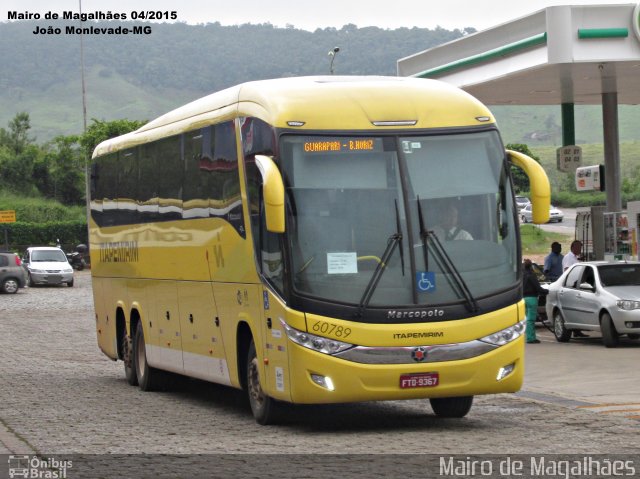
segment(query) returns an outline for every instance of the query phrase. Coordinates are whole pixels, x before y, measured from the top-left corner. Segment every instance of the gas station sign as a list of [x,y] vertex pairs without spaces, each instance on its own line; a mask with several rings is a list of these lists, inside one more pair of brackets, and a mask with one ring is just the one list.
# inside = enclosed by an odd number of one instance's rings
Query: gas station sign
[[557,162],[557,169],[562,172],[575,172],[577,168],[581,166],[582,156],[582,150],[580,146],[572,145],[560,147],[556,150]]
[[596,165],[594,166],[580,167],[576,169],[575,176],[576,189],[579,191],[604,191],[605,187],[604,174],[604,165]]

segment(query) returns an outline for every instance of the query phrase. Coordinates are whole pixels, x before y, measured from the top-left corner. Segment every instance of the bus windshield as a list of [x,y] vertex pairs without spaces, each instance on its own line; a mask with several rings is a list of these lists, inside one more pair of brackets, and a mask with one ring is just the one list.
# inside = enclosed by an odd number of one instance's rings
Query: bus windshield
[[412,136],[282,136],[280,159],[287,191],[288,239],[293,289],[298,294],[351,305],[378,307],[464,303],[513,286],[517,283],[517,237],[513,198],[504,151],[496,130],[456,134]]

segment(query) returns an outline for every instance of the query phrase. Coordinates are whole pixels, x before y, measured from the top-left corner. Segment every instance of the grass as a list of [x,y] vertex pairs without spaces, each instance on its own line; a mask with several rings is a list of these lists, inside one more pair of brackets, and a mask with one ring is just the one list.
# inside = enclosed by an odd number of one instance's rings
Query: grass
[[42,198],[25,197],[6,192],[0,192],[0,210],[16,210],[16,218],[18,222],[35,223],[42,223],[50,221],[79,221],[86,220],[86,210],[84,206],[66,206],[54,200]]
[[573,235],[571,235],[546,231],[535,225],[528,224],[520,226],[522,249],[522,257],[546,255],[550,252],[550,246],[552,242],[556,241],[560,243],[563,251],[568,251],[570,243],[573,239]]

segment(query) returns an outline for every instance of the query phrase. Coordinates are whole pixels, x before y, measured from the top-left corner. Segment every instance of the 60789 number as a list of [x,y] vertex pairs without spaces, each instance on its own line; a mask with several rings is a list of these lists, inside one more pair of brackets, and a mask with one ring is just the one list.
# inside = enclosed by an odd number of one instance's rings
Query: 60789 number
[[352,333],[351,329],[322,321],[318,321],[312,325],[312,329],[314,332],[319,333],[326,335],[332,335],[338,338],[344,338],[348,337]]

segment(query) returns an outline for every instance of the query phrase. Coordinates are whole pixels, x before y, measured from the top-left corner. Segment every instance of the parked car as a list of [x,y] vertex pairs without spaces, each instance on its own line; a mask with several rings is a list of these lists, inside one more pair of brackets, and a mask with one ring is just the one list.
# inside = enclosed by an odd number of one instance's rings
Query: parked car
[[515,198],[517,207],[519,212],[526,206],[531,204],[529,199],[527,197],[523,196],[516,196]]
[[67,259],[67,257],[61,249],[56,247],[30,247],[26,251],[23,257],[23,264],[28,276],[27,281],[30,286],[42,284],[60,284],[65,283],[71,288],[74,284],[74,277],[73,270]]
[[619,336],[625,334],[632,339],[640,339],[640,262],[598,262],[578,263],[569,268],[559,279],[550,285],[546,305],[547,316],[552,319],[554,335],[559,342],[570,341],[572,330],[583,330],[600,331],[605,347],[615,347],[619,342]]
[[26,276],[20,259],[16,254],[8,252],[0,252],[0,292],[14,294],[18,292],[19,288],[24,288],[26,285]]
[[[549,218],[548,222],[562,222],[564,218],[563,212],[555,207],[556,206],[551,205],[550,207]],[[527,205],[519,212],[522,223],[532,222],[532,217],[533,213],[531,204]]]

